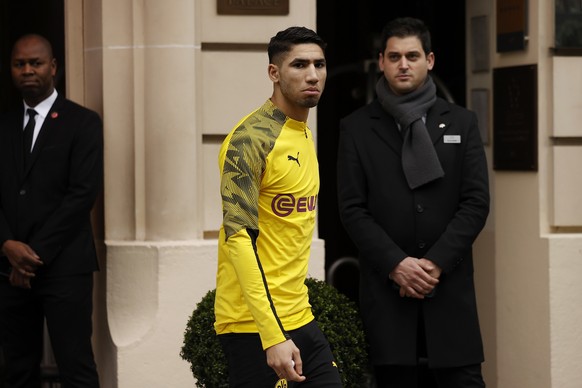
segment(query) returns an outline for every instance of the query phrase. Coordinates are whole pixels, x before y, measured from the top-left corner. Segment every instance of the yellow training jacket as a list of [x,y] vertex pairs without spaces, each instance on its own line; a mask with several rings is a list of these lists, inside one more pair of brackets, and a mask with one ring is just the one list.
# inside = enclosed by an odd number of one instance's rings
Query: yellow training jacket
[[219,156],[223,218],[218,244],[218,264],[215,309],[215,329],[218,334],[233,333],[259,333],[264,349],[288,339],[287,331],[303,326],[313,320],[305,279],[316,216],[316,204],[319,187],[318,164],[312,134],[306,123],[287,118],[269,99],[264,105],[241,120],[223,142]]

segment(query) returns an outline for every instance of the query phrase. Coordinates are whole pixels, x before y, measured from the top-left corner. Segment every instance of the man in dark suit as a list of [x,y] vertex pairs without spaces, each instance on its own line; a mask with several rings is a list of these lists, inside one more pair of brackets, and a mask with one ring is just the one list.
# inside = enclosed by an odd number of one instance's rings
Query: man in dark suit
[[419,383],[419,360],[428,358],[428,367],[439,387],[454,388],[484,387],[480,366],[484,359],[477,312],[473,277],[472,244],[484,225],[489,211],[489,193],[486,161],[475,114],[437,97],[434,84],[428,73],[433,68],[435,57],[431,50],[430,33],[421,20],[403,17],[386,24],[382,37],[383,46],[378,63],[383,73],[376,87],[378,99],[341,120],[338,159],[338,191],[341,217],[347,231],[360,251],[360,307],[371,348],[371,357],[379,387],[417,387]]
[[57,93],[54,86],[56,64],[50,43],[40,35],[26,35],[16,41],[11,55],[11,71],[14,84],[22,94],[23,102],[19,109],[0,117],[0,344],[3,350],[6,367],[5,387],[40,387],[43,322],[45,318],[63,387],[98,387],[99,383],[91,345],[93,272],[98,268],[90,218],[90,213],[101,187],[103,158],[102,122],[97,114],[66,99]]

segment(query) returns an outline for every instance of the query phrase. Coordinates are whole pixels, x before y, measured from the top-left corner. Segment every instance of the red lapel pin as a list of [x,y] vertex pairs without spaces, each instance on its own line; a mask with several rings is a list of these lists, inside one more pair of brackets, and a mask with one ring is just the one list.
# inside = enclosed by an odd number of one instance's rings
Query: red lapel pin
[[58,117],[58,113],[56,112],[52,112],[51,114],[51,118],[54,119],[56,119]]

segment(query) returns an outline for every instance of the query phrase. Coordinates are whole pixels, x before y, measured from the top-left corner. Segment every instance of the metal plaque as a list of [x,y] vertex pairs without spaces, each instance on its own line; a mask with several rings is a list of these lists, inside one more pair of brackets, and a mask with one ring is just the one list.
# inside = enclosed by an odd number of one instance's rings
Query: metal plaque
[[218,15],[289,15],[289,0],[217,0],[217,9]]
[[493,69],[493,167],[497,170],[510,170],[537,171],[538,166],[537,117],[537,64]]

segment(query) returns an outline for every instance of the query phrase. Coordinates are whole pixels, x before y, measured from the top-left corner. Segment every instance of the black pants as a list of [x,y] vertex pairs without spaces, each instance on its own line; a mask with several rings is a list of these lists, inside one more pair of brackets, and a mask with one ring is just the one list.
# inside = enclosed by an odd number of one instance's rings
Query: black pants
[[32,288],[28,290],[12,287],[5,276],[0,277],[0,343],[5,364],[5,388],[40,388],[40,365],[42,354],[44,322],[45,317],[54,355],[58,366],[62,387],[67,388],[98,388],[99,384],[91,343],[92,329],[92,305],[93,273],[59,278],[35,278],[32,282]]
[[374,367],[377,388],[486,388],[482,376],[480,364],[463,366],[451,368],[441,368],[429,369],[427,363],[427,354],[424,321],[421,308],[418,321],[417,348],[417,357],[419,361],[418,365],[414,366],[384,365],[378,365]]
[[377,382],[377,388],[484,388],[485,384],[482,378],[481,371],[481,364],[453,368],[423,369],[421,367],[411,366],[375,366],[375,374]]
[[[254,333],[247,334],[223,334],[218,336],[228,362],[229,388],[273,388],[286,385],[278,384],[279,379],[273,369],[268,366],[265,352],[262,347],[259,335]],[[291,388],[295,387],[310,388],[322,387],[329,388],[342,388],[341,379],[327,340],[314,321],[298,329],[289,332],[294,343],[300,349],[303,366],[303,374],[307,379],[301,383],[288,381],[286,387]]]

